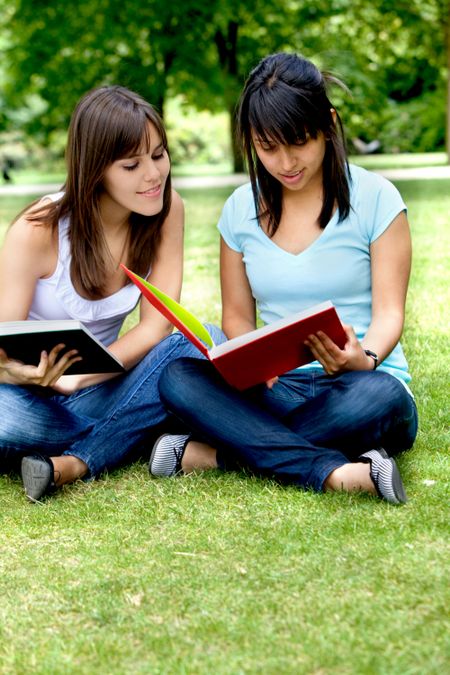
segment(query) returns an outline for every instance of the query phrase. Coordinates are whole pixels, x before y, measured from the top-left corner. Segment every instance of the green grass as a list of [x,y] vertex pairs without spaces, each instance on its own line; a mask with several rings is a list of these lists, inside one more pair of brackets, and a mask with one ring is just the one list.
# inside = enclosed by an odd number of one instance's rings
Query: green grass
[[[168,480],[151,480],[141,462],[95,482],[70,485],[43,505],[26,504],[18,476],[0,476],[0,673],[4,674],[145,674],[327,674],[436,675],[446,672],[450,648],[448,610],[448,418],[446,398],[449,387],[447,327],[448,323],[450,181],[400,181],[398,185],[408,206],[415,248],[404,344],[411,366],[421,422],[417,444],[398,460],[411,501],[399,509],[370,496],[303,492],[246,476],[216,472]],[[206,320],[220,321],[216,219],[230,189],[183,191],[187,212],[184,303]],[[2,227],[27,199],[9,199],[0,213]]]
[[383,154],[377,154],[351,157],[351,161],[364,167],[370,170],[402,168],[414,168],[432,166],[443,166],[447,164],[447,155],[443,152],[437,152],[435,153],[413,153]]

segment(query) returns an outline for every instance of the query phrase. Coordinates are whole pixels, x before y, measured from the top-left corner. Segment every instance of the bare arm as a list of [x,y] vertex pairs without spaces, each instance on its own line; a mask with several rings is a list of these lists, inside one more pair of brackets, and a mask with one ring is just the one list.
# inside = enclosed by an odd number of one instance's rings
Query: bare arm
[[230,248],[221,237],[220,265],[222,306],[222,328],[229,339],[253,330],[256,326],[256,315],[255,302],[252,295],[241,254]]
[[381,362],[390,353],[400,339],[404,324],[406,298],[411,266],[411,237],[406,215],[403,211],[396,217],[385,231],[371,246],[372,298],[372,320],[366,335],[362,342],[364,347],[376,351]]
[[0,321],[19,320],[25,320],[28,316],[34,293],[36,284],[39,278],[50,276],[55,269],[57,258],[57,239],[49,228],[30,223],[24,214],[7,232],[3,246],[0,252]]
[[406,214],[401,211],[378,239],[371,244],[372,304],[372,319],[368,330],[360,344],[351,326],[346,326],[348,341],[345,349],[341,350],[321,332],[316,336],[311,336],[307,344],[330,375],[349,370],[373,369],[373,360],[364,353],[364,349],[369,349],[377,354],[380,364],[392,350],[400,339],[403,329],[406,299],[411,263],[411,238]]
[[[0,255],[0,321],[25,320],[28,316],[37,280],[52,273],[56,264],[57,254],[57,245],[54,234],[49,228],[33,225],[23,215],[8,231]],[[0,383],[51,386],[65,371],[73,363],[79,358],[74,350],[66,353],[59,359],[59,354],[64,347],[61,343],[55,346],[49,353],[43,352],[39,364],[34,366],[11,360],[4,351],[0,349]]]

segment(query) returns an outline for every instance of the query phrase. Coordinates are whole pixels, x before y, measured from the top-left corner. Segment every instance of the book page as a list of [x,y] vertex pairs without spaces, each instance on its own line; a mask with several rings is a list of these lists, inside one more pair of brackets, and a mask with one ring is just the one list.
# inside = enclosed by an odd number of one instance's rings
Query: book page
[[145,295],[148,301],[152,303],[162,314],[178,328],[190,339],[188,333],[194,336],[209,348],[214,348],[214,343],[209,333],[197,317],[187,310],[182,305],[153,285],[121,264],[122,268],[126,273],[138,286]]
[[326,301],[308,309],[263,326],[247,333],[236,337],[214,347],[210,352],[210,357],[216,357],[229,352],[243,345],[247,344],[278,331],[282,328],[298,322],[309,317],[322,312],[333,307],[331,301]]

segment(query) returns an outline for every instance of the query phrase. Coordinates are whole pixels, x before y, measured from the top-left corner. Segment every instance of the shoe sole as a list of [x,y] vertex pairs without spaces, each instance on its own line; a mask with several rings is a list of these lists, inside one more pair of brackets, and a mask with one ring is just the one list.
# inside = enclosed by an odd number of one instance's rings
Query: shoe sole
[[399,503],[405,503],[408,501],[405,489],[396,463],[394,459],[389,458],[392,468],[392,486],[395,496]]
[[[29,457],[23,457],[21,465],[21,474],[26,496],[30,501],[34,503],[38,502],[41,497],[45,495],[52,478],[49,473],[49,467],[45,464],[43,465],[41,460],[36,460]],[[42,480],[43,479],[47,479],[47,483],[46,487],[42,493],[35,497],[31,496],[28,492],[32,492],[35,487],[35,483],[36,479]]]

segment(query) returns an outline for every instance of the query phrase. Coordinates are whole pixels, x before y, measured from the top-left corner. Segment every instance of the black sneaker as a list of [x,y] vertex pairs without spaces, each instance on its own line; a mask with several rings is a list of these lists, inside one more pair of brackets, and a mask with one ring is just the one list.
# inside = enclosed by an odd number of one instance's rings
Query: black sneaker
[[389,456],[383,448],[375,450],[371,450],[364,453],[358,458],[361,461],[370,463],[370,475],[379,496],[394,504],[407,503],[407,497],[397,465],[394,459]]
[[151,475],[161,477],[171,477],[181,471],[181,462],[187,443],[190,439],[190,435],[180,435],[164,434],[158,438],[154,445],[150,456],[149,465],[149,471]]
[[55,491],[56,487],[54,480],[54,467],[50,458],[42,455],[32,455],[23,458],[21,464],[21,475],[26,495],[29,500],[33,502],[39,501],[43,496]]

